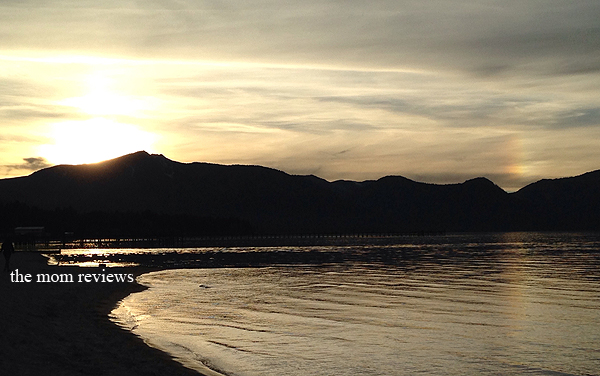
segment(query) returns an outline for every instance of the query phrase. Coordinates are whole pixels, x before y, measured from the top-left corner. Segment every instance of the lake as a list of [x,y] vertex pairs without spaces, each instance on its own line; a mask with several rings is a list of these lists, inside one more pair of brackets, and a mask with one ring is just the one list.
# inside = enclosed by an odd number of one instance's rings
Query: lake
[[[166,351],[191,368],[202,369],[206,366],[225,375],[253,376],[286,375],[513,375],[587,375],[600,373],[600,236],[595,234],[507,233],[446,235],[377,240],[361,239],[352,244],[311,247],[266,247],[223,249],[219,252],[262,254],[272,252],[339,254],[348,256],[328,258],[334,262],[311,262],[310,258],[286,264],[202,268],[198,263],[189,268],[164,270],[139,276],[138,282],[150,288],[124,299],[112,315],[113,320],[141,337],[149,344]],[[191,250],[172,250],[167,254],[185,254]]]

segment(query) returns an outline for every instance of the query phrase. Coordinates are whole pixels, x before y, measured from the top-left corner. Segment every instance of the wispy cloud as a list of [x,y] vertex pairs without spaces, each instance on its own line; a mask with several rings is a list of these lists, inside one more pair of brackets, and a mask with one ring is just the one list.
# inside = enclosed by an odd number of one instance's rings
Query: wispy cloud
[[486,1],[472,2],[433,0],[425,2],[409,0],[380,0],[375,2],[330,0],[326,1],[225,1],[221,2],[183,0],[175,2],[152,1],[142,2],[103,1],[101,5],[96,2],[31,0],[26,2],[2,2],[2,47],[71,51],[76,50],[92,53],[193,59],[206,58],[221,60],[310,63],[378,67],[405,67],[487,71],[510,69],[550,58],[556,58],[555,64],[593,64],[600,41],[600,33],[597,23],[600,7],[597,1],[587,0],[573,2],[553,1]]

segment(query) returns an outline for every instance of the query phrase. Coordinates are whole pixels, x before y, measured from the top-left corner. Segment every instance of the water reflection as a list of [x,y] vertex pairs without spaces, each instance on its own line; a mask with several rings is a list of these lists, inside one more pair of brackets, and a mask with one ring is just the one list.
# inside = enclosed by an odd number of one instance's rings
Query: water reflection
[[[496,375],[544,375],[595,374],[600,368],[600,283],[599,279],[600,251],[598,236],[591,234],[523,234],[463,235],[401,243],[331,247],[272,249],[207,250],[215,265],[231,263],[230,268],[167,270],[144,275],[139,279],[151,289],[131,296],[123,302],[130,322],[136,322],[135,332],[150,342],[193,364],[200,361],[226,373],[238,375],[406,375],[419,374],[456,375],[473,374]],[[278,266],[260,267],[269,254]],[[175,262],[197,262],[198,258],[184,257]]]

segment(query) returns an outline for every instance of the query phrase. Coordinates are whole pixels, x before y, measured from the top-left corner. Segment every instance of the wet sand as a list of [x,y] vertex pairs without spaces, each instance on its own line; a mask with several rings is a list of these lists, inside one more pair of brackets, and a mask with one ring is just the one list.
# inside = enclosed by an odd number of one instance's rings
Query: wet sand
[[[0,275],[0,374],[15,375],[59,375],[63,376],[80,375],[162,375],[200,375],[197,371],[186,368],[171,358],[168,354],[148,346],[139,338],[110,321],[108,315],[118,302],[130,293],[143,290],[137,283],[84,283],[63,283],[11,282],[9,273],[3,271]],[[16,252],[11,259],[11,269],[34,276],[38,273],[68,273],[76,276],[81,273],[92,273],[102,271],[98,268],[60,267],[47,265],[47,259],[39,253],[29,252]],[[131,273],[135,276],[154,269],[130,267],[107,269],[107,273]],[[0,268],[4,268],[4,258],[0,256]]]

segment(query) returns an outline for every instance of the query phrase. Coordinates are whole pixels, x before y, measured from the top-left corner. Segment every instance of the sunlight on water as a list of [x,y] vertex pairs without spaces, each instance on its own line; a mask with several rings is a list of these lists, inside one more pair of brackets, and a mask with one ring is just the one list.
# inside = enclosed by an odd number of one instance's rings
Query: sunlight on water
[[[395,248],[397,259],[384,263],[347,262],[336,264],[265,267],[168,270],[143,275],[138,280],[151,289],[127,297],[113,314],[115,320],[155,346],[170,352],[190,367],[206,365],[227,375],[408,375],[419,374],[456,375],[473,374],[496,375],[569,375],[596,374],[600,368],[600,257],[597,239],[586,239],[549,235],[534,239],[503,235],[492,241],[466,237],[460,241],[413,244]],[[406,247],[419,253],[419,257],[406,257]]]

